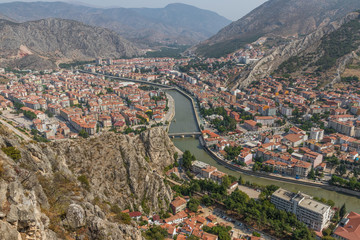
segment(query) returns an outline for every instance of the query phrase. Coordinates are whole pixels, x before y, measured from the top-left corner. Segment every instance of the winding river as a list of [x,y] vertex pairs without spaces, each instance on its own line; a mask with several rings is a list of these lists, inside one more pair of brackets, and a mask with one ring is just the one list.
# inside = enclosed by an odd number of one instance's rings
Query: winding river
[[[360,212],[360,198],[338,193],[334,191],[329,191],[324,189],[299,185],[266,179],[258,177],[241,174],[240,173],[229,169],[219,164],[203,150],[198,139],[190,138],[175,138],[173,141],[176,147],[182,151],[189,150],[199,160],[207,163],[216,167],[221,171],[234,176],[242,176],[244,180],[263,185],[273,184],[288,190],[295,192],[300,191],[316,197],[334,200],[337,206],[341,206],[345,202],[348,211]],[[172,96],[175,101],[175,111],[176,109],[174,120],[171,124],[169,131],[170,133],[191,132],[198,131],[190,100],[174,89],[166,91]]]

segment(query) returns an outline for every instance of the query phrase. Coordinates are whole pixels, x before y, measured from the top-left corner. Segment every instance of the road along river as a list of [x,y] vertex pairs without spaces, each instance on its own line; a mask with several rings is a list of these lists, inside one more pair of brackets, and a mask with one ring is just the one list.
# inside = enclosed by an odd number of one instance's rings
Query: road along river
[[[360,198],[343,194],[333,191],[326,190],[321,188],[300,185],[267,179],[259,177],[242,174],[227,168],[217,163],[202,147],[198,139],[192,138],[174,138],[173,141],[176,147],[182,151],[189,150],[199,160],[207,163],[218,168],[220,171],[237,177],[241,175],[245,181],[248,181],[262,185],[266,185],[273,184],[294,192],[300,191],[316,197],[334,200],[336,206],[340,206],[345,202],[348,211],[353,211],[360,212]],[[189,99],[176,90],[166,90],[172,96],[175,102],[175,115],[174,120],[171,125],[168,133],[193,132],[198,131],[194,113]]]

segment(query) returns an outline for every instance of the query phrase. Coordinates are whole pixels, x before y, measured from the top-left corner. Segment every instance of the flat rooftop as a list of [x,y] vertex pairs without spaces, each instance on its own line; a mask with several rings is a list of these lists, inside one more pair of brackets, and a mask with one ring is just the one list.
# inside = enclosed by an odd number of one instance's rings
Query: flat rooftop
[[273,197],[274,196],[278,197],[287,201],[291,201],[291,200],[296,194],[281,188],[278,189],[278,190],[273,193]]
[[323,214],[330,209],[330,206],[314,200],[312,199],[305,198],[304,200],[300,202],[299,206],[300,206],[311,211],[321,214]]

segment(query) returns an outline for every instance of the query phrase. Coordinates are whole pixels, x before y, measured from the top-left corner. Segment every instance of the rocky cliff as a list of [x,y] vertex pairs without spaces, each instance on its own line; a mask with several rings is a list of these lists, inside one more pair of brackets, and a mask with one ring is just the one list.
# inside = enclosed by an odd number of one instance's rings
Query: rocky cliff
[[[298,40],[294,40],[288,44],[275,48],[271,53],[259,61],[255,63],[240,75],[233,84],[234,87],[245,87],[253,81],[259,80],[271,74],[283,66],[287,62],[294,58],[298,60],[302,56],[310,55],[314,56],[314,60],[309,60],[309,57],[305,57],[300,61],[307,65],[314,63],[320,59],[320,58],[326,51],[321,47],[324,40],[333,33],[334,33],[350,22],[359,20],[359,12],[354,12],[349,14],[345,17],[337,21],[331,23]],[[340,70],[344,64],[344,61],[349,62],[349,56],[354,56],[353,52],[348,54],[339,56],[339,60],[334,63],[335,68]],[[326,76],[329,78],[335,78],[339,75],[337,72],[335,76]],[[306,70],[300,68],[297,70]]]
[[356,0],[269,0],[242,18],[232,23],[221,30],[215,35],[197,46],[196,49],[197,53],[205,56],[222,55],[233,52],[245,44],[253,42],[262,36],[281,37],[300,37],[311,33],[321,27],[346,16],[350,12],[360,9],[360,1]]
[[[107,29],[99,27],[94,27],[70,20],[54,19],[45,19],[36,21],[21,23],[16,23],[5,20],[0,20],[0,63],[23,68],[29,67],[44,68],[53,66],[55,62],[64,61],[90,60],[98,57],[106,57],[110,58],[129,57],[141,54],[137,47],[121,37],[116,33]],[[28,56],[36,56],[32,59],[24,58]],[[45,62],[52,63],[46,66]]]
[[158,128],[147,131],[138,136],[132,137],[110,133],[87,139],[69,140],[47,143],[25,142],[15,135],[0,125],[0,180],[0,239],[33,239],[76,239],[118,239],[139,240],[143,238],[133,222],[128,222],[120,212],[125,209],[138,210],[147,213],[160,212],[168,209],[168,203],[172,198],[171,188],[164,183],[161,174],[163,168],[173,162],[174,147],[164,131]]

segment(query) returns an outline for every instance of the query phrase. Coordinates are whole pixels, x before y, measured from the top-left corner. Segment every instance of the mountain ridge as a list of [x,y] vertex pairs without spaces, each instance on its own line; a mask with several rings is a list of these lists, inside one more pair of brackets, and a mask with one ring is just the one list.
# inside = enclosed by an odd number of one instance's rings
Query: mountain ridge
[[[251,82],[259,80],[270,75],[285,63],[295,57],[302,56],[302,54],[310,52],[316,52],[324,39],[325,39],[331,34],[342,29],[348,23],[352,21],[360,21],[360,12],[351,12],[343,18],[333,22],[300,39],[292,41],[289,44],[280,46],[272,50],[272,52],[251,66],[249,70],[241,73],[233,84],[233,87],[240,87],[240,88],[248,86]],[[345,50],[343,55],[338,57],[331,67],[332,72],[326,76],[334,82],[339,80],[339,77],[344,69],[344,65],[351,61],[351,58],[356,57],[353,52],[348,53]]]
[[[196,46],[193,50],[203,56],[210,56],[212,51],[217,48],[217,52],[225,54],[233,52],[247,43],[251,43],[264,36],[293,37],[298,37],[302,35],[306,35],[314,31],[318,28],[326,25],[335,20],[343,17],[350,12],[355,10],[360,9],[360,1],[354,0],[269,0],[242,18],[232,23],[221,30],[215,35]],[[220,47],[224,50],[221,52],[219,49]]]
[[51,18],[20,23],[16,23],[6,20],[0,20],[0,35],[1,39],[0,44],[0,55],[1,65],[12,66],[21,68],[42,69],[48,69],[56,67],[56,63],[60,62],[77,61],[92,60],[97,57],[117,58],[122,57],[128,57],[140,55],[140,50],[131,43],[124,39],[118,34],[105,28],[89,26],[76,21]]
[[14,2],[0,4],[0,13],[8,16],[11,15],[13,19],[20,22],[48,18],[59,18],[75,20],[88,24],[108,28],[117,32],[125,38],[147,46],[169,44],[183,44],[187,45],[194,44],[211,36],[223,27],[232,22],[216,13],[184,4],[170,4],[163,8],[95,8],[77,5],[61,2]]

